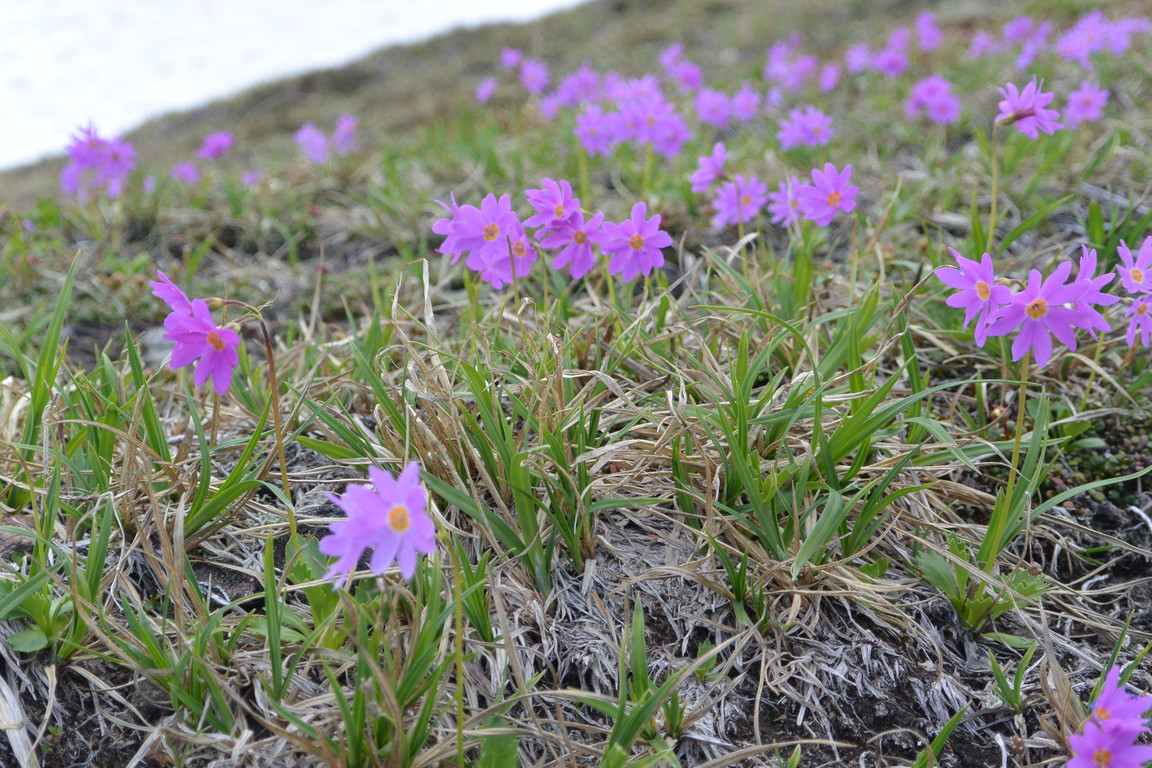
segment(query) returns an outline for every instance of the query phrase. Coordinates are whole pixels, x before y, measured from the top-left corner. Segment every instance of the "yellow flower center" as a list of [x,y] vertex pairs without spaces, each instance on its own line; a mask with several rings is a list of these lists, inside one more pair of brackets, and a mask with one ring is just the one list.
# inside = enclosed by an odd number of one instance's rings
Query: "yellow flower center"
[[526,247],[522,241],[517,241],[512,245],[512,250],[515,257],[520,258],[524,257],[526,253]]
[[1100,749],[1093,752],[1092,758],[1094,764],[1102,768],[1106,768],[1112,764],[1112,754],[1111,750],[1105,749]]
[[563,205],[559,204],[554,208],[554,218],[561,218],[564,213],[564,209]]
[[990,287],[987,282],[981,280],[976,283],[976,290],[979,297],[983,300],[988,300],[990,296]]
[[406,506],[398,504],[391,508],[388,514],[389,525],[396,533],[404,533],[410,526],[410,515]]
[[484,238],[488,241],[494,241],[499,235],[500,230],[498,225],[494,223],[487,225],[484,229]]
[[1027,305],[1026,312],[1030,317],[1037,320],[1046,316],[1048,312],[1048,306],[1046,300],[1042,298],[1037,298]]
[[578,244],[583,245],[587,242],[587,234],[583,231],[578,230],[574,233],[573,237],[574,241]]
[[629,245],[635,250],[641,250],[644,246],[644,239],[638,234],[632,236],[629,240]]
[[833,207],[838,206],[841,202],[842,197],[839,192],[834,191],[829,194],[827,200],[829,206]]
[[1149,306],[1147,302],[1137,305],[1135,310],[1136,314],[1142,316],[1147,314],[1149,310]]
[[1107,720],[1111,719],[1110,713],[1106,708],[1097,706],[1094,710],[1094,715],[1100,720]]
[[823,129],[822,125],[816,124],[818,125],[813,125],[811,129],[814,134],[818,134],[822,133]]
[[750,194],[745,194],[740,197],[740,203],[745,206],[750,205],[752,201]]
[[1134,268],[1130,270],[1130,275],[1134,282],[1138,283],[1142,283],[1144,278],[1143,272],[1138,268]]
[[210,346],[217,352],[222,351],[225,347],[225,343],[220,334],[213,330],[208,332],[207,336],[207,340]]

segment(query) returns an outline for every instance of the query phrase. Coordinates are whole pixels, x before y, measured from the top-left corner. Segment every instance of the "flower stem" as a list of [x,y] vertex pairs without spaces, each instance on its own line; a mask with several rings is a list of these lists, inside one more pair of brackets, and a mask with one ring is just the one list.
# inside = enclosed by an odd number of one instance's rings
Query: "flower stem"
[[453,640],[456,674],[456,683],[454,694],[456,713],[457,745],[457,765],[465,766],[464,711],[463,693],[464,681],[463,646],[464,620],[462,601],[462,571],[455,541],[449,539],[448,543],[453,573],[453,591],[455,631]]
[[284,446],[279,397],[279,387],[276,368],[274,350],[269,332],[262,316],[258,312],[257,317],[265,343],[271,389],[271,403],[275,435],[279,461],[282,485],[287,502],[287,508],[290,536],[293,542],[298,542],[297,523],[291,493]]
[[996,141],[998,125],[994,121],[990,138],[991,189],[990,219],[985,252],[992,253],[997,225],[998,177],[998,168],[997,145]]
[[1019,467],[1026,408],[1027,389],[1029,380],[1031,350],[1027,350],[1023,359],[1020,385],[1017,402],[1017,416],[1013,450],[1007,486],[1004,495],[994,510],[985,541],[989,543],[988,555],[982,565],[986,573],[991,573],[997,555],[1000,549],[1000,539],[1006,526]]

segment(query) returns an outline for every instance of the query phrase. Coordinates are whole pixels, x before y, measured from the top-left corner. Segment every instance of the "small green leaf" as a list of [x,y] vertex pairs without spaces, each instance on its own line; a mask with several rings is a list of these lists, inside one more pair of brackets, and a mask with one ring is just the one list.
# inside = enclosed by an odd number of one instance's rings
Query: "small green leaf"
[[25,653],[33,653],[42,650],[50,645],[50,641],[41,629],[37,628],[31,628],[12,635],[7,638],[8,643],[15,651]]

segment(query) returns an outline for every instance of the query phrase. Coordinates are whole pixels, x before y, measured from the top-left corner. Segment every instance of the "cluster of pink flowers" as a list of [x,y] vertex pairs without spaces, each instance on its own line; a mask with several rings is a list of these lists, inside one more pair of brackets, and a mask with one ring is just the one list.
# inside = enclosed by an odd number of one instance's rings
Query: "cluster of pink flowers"
[[129,176],[136,164],[136,155],[132,144],[119,138],[105,139],[99,136],[94,126],[90,124],[75,135],[66,150],[70,161],[61,171],[60,181],[63,192],[85,201],[95,192],[102,189],[110,198],[118,198],[125,189]]
[[1152,346],[1152,286],[1152,237],[1147,237],[1135,255],[1123,240],[1117,248],[1121,263],[1118,269],[1122,285],[1133,300],[1126,313],[1130,319],[1126,337],[1129,346],[1135,346],[1138,335],[1141,344],[1147,348]]
[[350,575],[368,548],[373,550],[369,565],[374,573],[384,573],[395,560],[404,579],[411,580],[415,573],[417,553],[430,554],[435,550],[435,524],[427,512],[427,493],[420,481],[418,462],[410,462],[396,479],[387,471],[371,465],[368,471],[374,490],[361,485],[350,485],[341,496],[329,494],[328,499],[347,514],[347,518],[330,524],[330,534],[318,541],[321,553],[338,558],[329,567],[324,578],[333,580]]
[[792,109],[787,116],[779,121],[779,129],[776,135],[782,150],[789,150],[799,146],[822,146],[828,144],[834,132],[831,126],[831,118],[811,104],[801,109]]
[[698,168],[689,179],[693,192],[707,192],[716,182],[720,185],[712,201],[714,212],[712,226],[719,230],[734,224],[744,225],[755,219],[767,204],[772,221],[783,226],[788,226],[801,217],[823,227],[829,225],[837,212],[849,213],[855,209],[858,188],[850,183],[852,168],[848,164],[840,171],[831,163],[811,171],[812,184],[802,184],[796,176],[782,181],[776,192],[769,193],[765,184],[755,175],[736,175],[728,179],[724,169],[728,154],[723,143],[717,142],[710,155],[698,158]]
[[905,102],[905,110],[908,117],[913,119],[923,114],[933,123],[948,124],[959,121],[961,110],[961,102],[952,92],[952,83],[938,74],[934,74],[913,85],[910,96]]
[[[1103,292],[1103,288],[1117,276],[1109,271],[1097,277],[1097,253],[1083,245],[1076,278],[1070,280],[1073,264],[1063,261],[1045,278],[1038,270],[1032,269],[1023,290],[1014,291],[1008,286],[997,282],[990,254],[985,253],[980,262],[962,257],[954,249],[950,249],[958,265],[938,268],[935,273],[943,283],[959,291],[946,299],[948,306],[965,309],[965,328],[975,319],[974,334],[977,345],[982,347],[989,336],[1001,336],[1017,332],[1012,345],[1013,360],[1018,360],[1031,350],[1039,366],[1046,366],[1053,352],[1052,336],[1073,351],[1077,348],[1076,329],[1086,330],[1094,339],[1098,333],[1112,329],[1098,308],[1116,304],[1120,297]],[[1149,314],[1152,286],[1152,237],[1147,239],[1135,258],[1123,243],[1119,252],[1124,265],[1120,270],[1121,281],[1135,299],[1127,314],[1131,318],[1127,336],[1129,345],[1134,345],[1138,333],[1146,347],[1152,334],[1152,318]]]
[[1152,697],[1131,695],[1120,682],[1120,669],[1114,666],[1107,672],[1100,695],[1092,704],[1090,716],[1085,722],[1081,733],[1069,737],[1069,746],[1073,755],[1066,768],[1141,768],[1152,760],[1152,747],[1136,743],[1139,736],[1149,730],[1147,715],[1152,708]]
[[[538,257],[537,248],[559,249],[551,263],[554,270],[567,267],[572,278],[581,278],[595,266],[598,251],[609,256],[608,272],[629,282],[639,275],[647,275],[665,263],[661,249],[672,244],[671,236],[659,229],[660,215],[648,217],[646,203],[638,202],[633,206],[630,217],[621,223],[605,222],[602,212],[586,219],[568,181],[544,178],[540,189],[526,190],[526,198],[536,213],[522,222],[515,212],[509,195],[486,195],[480,206],[458,205],[453,197],[450,205],[437,201],[450,215],[433,223],[433,232],[446,236],[438,252],[451,256],[454,264],[467,253],[466,265],[498,289],[527,274]],[[538,227],[533,237],[527,230]]]
[[614,110],[606,111],[598,104],[589,104],[577,115],[574,133],[587,153],[593,155],[610,153],[616,146],[628,142],[650,147],[663,157],[672,158],[679,154],[683,145],[693,136],[686,122],[673,103],[666,98],[656,77],[649,76],[635,79],[609,78],[604,85],[606,94]]
[[337,119],[331,137],[328,136],[313,123],[307,122],[295,133],[295,141],[308,160],[314,164],[321,164],[327,161],[331,151],[339,157],[344,157],[357,151],[358,147],[357,135],[358,121],[354,115],[344,114]]
[[225,395],[230,387],[234,371],[239,365],[238,349],[241,339],[233,328],[217,326],[204,299],[192,300],[162,272],[157,270],[158,281],[150,283],[154,295],[166,303],[171,311],[163,323],[167,332],[163,338],[175,342],[170,361],[171,368],[182,368],[196,363],[193,382],[200,387],[211,378],[216,392],[221,396]]

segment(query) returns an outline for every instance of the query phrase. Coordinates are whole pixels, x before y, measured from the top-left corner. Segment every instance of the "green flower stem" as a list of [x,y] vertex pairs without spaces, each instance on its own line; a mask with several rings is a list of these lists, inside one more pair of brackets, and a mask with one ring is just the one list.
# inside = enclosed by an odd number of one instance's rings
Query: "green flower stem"
[[[982,565],[984,571],[991,574],[995,561],[995,556],[999,549],[999,542],[1007,523],[1007,511],[1010,507],[1019,467],[1026,408],[1027,389],[1029,381],[1031,349],[1025,353],[1022,363],[1021,379],[1017,405],[1018,409],[1013,450],[1007,486],[1004,495],[994,511],[986,535],[986,541],[991,541],[993,548],[990,555]],[[1003,504],[1003,510],[999,507]]]
[[997,135],[998,123],[994,121],[990,138],[991,189],[990,220],[985,251],[992,254],[996,230],[998,191],[998,164],[996,139]]
[[455,631],[453,641],[457,684],[454,691],[454,699],[456,711],[457,746],[457,765],[465,767],[464,709],[463,694],[464,680],[463,646],[464,624],[462,585],[462,570],[455,542],[445,537],[450,555],[453,574],[453,590]]

